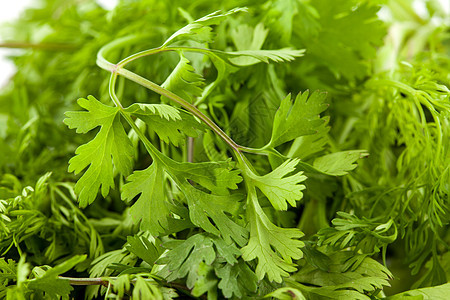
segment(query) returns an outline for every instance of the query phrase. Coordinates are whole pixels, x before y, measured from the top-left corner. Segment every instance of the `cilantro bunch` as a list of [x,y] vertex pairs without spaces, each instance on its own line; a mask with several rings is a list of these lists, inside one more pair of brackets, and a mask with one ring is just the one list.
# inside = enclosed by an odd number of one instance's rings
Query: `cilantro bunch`
[[410,1],[303,0],[225,1],[220,4],[209,1],[122,1],[109,12],[93,1],[45,0],[41,8],[31,9],[5,31],[5,46],[28,49],[14,58],[19,70],[0,94],[0,283],[0,297],[10,299],[108,299],[172,299],[179,298],[222,299],[394,299],[413,298],[446,299],[450,274],[448,245],[450,161],[449,148],[450,93],[448,15],[438,1],[426,1],[425,14],[418,14]]

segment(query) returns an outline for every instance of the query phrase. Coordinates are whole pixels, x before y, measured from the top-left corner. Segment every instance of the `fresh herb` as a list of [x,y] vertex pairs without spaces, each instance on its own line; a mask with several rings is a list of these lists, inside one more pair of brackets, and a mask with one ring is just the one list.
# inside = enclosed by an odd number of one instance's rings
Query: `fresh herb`
[[93,1],[46,0],[41,8],[29,9],[18,22],[7,27],[1,46],[28,49],[13,58],[19,69],[0,95],[0,250],[0,297],[10,299],[67,299],[71,298],[158,299],[186,298],[215,299],[395,299],[414,298],[445,299],[449,292],[450,265],[449,261],[450,101],[448,14],[437,1],[426,1],[425,14],[418,14],[410,1],[302,0],[241,1],[238,9],[233,0],[219,3],[208,1],[122,1],[110,12]]

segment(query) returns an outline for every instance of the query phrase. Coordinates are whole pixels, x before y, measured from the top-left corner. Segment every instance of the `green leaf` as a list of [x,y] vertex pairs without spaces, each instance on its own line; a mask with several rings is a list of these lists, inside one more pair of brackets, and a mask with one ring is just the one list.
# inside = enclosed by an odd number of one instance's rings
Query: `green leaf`
[[130,254],[130,252],[126,249],[119,249],[117,250],[110,251],[98,257],[91,263],[91,267],[89,273],[91,277],[98,277],[112,275],[112,270],[108,268],[113,264],[118,264],[118,263],[126,265],[134,265],[137,259],[135,255]]
[[295,139],[292,144],[287,155],[288,157],[295,158],[299,158],[302,160],[308,159],[325,149],[325,147],[329,141],[328,133],[331,127],[327,126],[330,118],[326,116],[322,119],[326,120],[323,124],[316,128],[317,132],[313,134],[309,135],[301,136]]
[[242,177],[239,176],[239,170],[231,170],[232,168],[230,160],[226,161],[202,162],[196,163],[182,162],[180,163],[166,157],[162,157],[167,168],[169,168],[171,172],[175,174],[184,182],[188,179],[202,186],[212,192],[219,195],[229,195],[228,189],[236,189],[239,187],[236,185],[242,181]]
[[119,109],[115,107],[110,107],[103,104],[98,101],[92,96],[88,96],[88,99],[80,98],[77,103],[88,111],[67,112],[64,122],[69,128],[76,128],[78,133],[85,133],[99,126],[100,130],[92,141],[77,148],[75,157],[71,158],[69,162],[69,172],[79,173],[87,167],[88,169],[78,181],[75,187],[75,191],[79,196],[80,207],[84,207],[92,203],[95,199],[100,187],[103,198],[108,195],[110,188],[114,188],[114,179],[113,166],[124,176],[128,175],[131,171],[133,164],[133,157],[134,151],[131,143],[120,121]]
[[129,245],[126,246],[126,249],[140,258],[151,266],[152,266],[162,253],[162,249],[159,244],[161,240],[148,237],[144,236],[128,236],[127,241]]
[[269,32],[269,30],[265,28],[263,23],[259,23],[253,28],[247,24],[241,24],[232,29],[231,33],[230,33],[232,40],[238,51],[249,50],[260,50],[264,43]]
[[294,207],[296,206],[296,201],[301,199],[303,196],[302,190],[304,190],[305,186],[299,183],[307,179],[303,174],[303,172],[298,172],[290,176],[288,174],[292,173],[299,161],[297,158],[293,160],[287,160],[273,171],[263,176],[253,176],[254,183],[266,196],[269,200],[274,208],[278,210],[287,210],[287,203]]
[[233,294],[236,297],[241,298],[249,292],[256,292],[258,285],[258,279],[256,275],[253,271],[243,260],[239,260],[237,264],[232,265],[228,264],[215,268],[215,272],[217,276],[220,280],[218,286],[222,291],[223,295],[227,298],[232,298]]
[[136,224],[140,222],[140,230],[147,231],[154,235],[165,232],[168,227],[168,220],[170,213],[167,203],[164,187],[164,173],[158,162],[154,161],[151,166],[144,170],[140,171],[135,171],[127,178],[128,182],[122,187],[122,199],[126,201],[131,201],[137,196],[139,196],[135,203],[131,207],[130,214]]
[[193,288],[200,274],[198,273],[200,264],[204,263],[210,267],[216,258],[216,252],[214,248],[219,243],[221,251],[225,251],[225,253],[221,253],[221,258],[227,258],[228,264],[233,264],[237,262],[235,256],[239,255],[239,251],[233,246],[223,247],[222,243],[215,239],[203,234],[196,234],[181,243],[177,242],[177,245],[160,258],[156,263],[165,265],[160,272],[160,276],[165,277],[168,281],[172,281],[181,278],[187,277],[186,283],[188,288]]
[[[300,290],[334,299],[343,296],[343,291],[351,293],[346,296],[353,295],[351,299],[370,299],[364,294],[367,292],[373,292],[378,289],[382,289],[385,286],[389,286],[388,280],[392,278],[392,275],[387,268],[369,257],[363,256],[358,265],[354,265],[349,269],[347,265],[349,261],[356,257],[353,251],[343,251],[333,253],[328,256],[331,260],[327,270],[321,270],[312,265],[306,265],[298,272],[291,277],[292,280],[302,284]],[[305,284],[316,287],[306,288]],[[297,287],[294,283],[292,286]]]
[[111,284],[113,290],[117,295],[119,298],[123,298],[126,292],[130,291],[131,285],[130,276],[127,274],[123,275],[121,275],[113,279],[108,280]]
[[397,227],[392,219],[390,219],[384,223],[380,222],[378,218],[369,219],[367,218],[358,218],[357,216],[343,212],[337,212],[339,217],[332,220],[333,227],[322,228],[318,233],[318,245],[329,245],[343,249],[350,247],[355,247],[355,252],[361,251],[365,254],[370,254],[378,252],[380,248],[394,242],[398,237]]
[[365,150],[351,150],[349,151],[336,152],[319,157],[314,160],[313,166],[322,172],[334,176],[342,176],[348,174],[348,172],[356,168],[358,164],[355,164],[356,160],[369,156]]
[[329,105],[325,103],[326,93],[316,91],[309,96],[309,91],[305,91],[304,93],[299,93],[294,102],[292,104],[290,95],[283,99],[278,110],[275,115],[271,140],[267,147],[274,147],[302,136],[317,133],[319,128],[328,120],[324,118],[320,118],[319,114],[326,110]]
[[190,217],[192,222],[206,231],[221,237],[228,243],[231,243],[231,238],[239,245],[244,245],[247,241],[248,231],[243,227],[231,219],[230,216],[236,216],[241,206],[239,201],[243,198],[241,194],[235,194],[227,196],[208,194],[195,188],[188,184],[184,184],[182,190],[186,197],[189,208]]
[[17,285],[19,285],[19,286],[24,283],[27,279],[30,272],[30,264],[26,262],[26,260],[25,256],[21,256],[17,265],[17,272],[16,270],[17,278]]
[[169,121],[158,116],[140,111],[137,111],[133,113],[147,125],[149,130],[156,132],[160,139],[166,143],[172,143],[175,147],[185,142],[186,136],[194,137],[198,137],[198,130],[202,131],[205,129],[205,125],[201,124],[191,115],[183,111],[179,111],[180,118],[176,120],[171,120]]
[[228,16],[240,12],[247,10],[244,8],[235,8],[227,12],[223,13],[219,10],[205,16],[187,25],[176,32],[171,36],[164,42],[163,47],[170,45],[178,41],[184,41],[182,40],[194,41],[200,43],[209,43],[213,41],[213,38],[211,25],[216,25],[220,23]]
[[16,279],[17,275],[17,263],[13,260],[11,259],[5,260],[5,258],[0,258],[0,290],[2,286],[6,286],[9,281],[14,280]]
[[125,112],[133,114],[148,115],[159,115],[160,117],[169,121],[173,120],[174,121],[182,119],[180,113],[178,109],[169,105],[163,104],[153,104],[135,103],[130,106],[124,109]]
[[[299,23],[293,23],[298,27],[296,31],[303,33],[298,35],[302,45],[308,49],[308,60],[321,67],[328,68],[337,78],[342,77],[352,80],[365,76],[369,71],[369,60],[375,56],[377,47],[382,45],[386,30],[381,20],[377,19],[377,13],[380,7],[374,2],[360,2],[349,0],[338,0],[331,3],[326,0],[316,0],[303,4],[303,14],[305,9],[309,11],[309,22],[305,22],[306,18],[298,17]],[[329,51],[332,47],[336,51]],[[321,74],[317,70],[314,74]]]
[[303,254],[304,252],[304,257],[308,264],[317,268],[323,271],[328,271],[329,265],[331,264],[331,260],[327,255],[322,252],[318,250],[313,246],[313,242],[305,242],[305,247],[302,248]]
[[246,50],[231,52],[227,52],[213,51],[217,54],[222,57],[227,59],[232,65],[243,67],[252,65],[260,62],[269,63],[269,61],[278,62],[286,62],[293,61],[295,58],[303,56],[305,50],[298,50],[291,48],[281,48],[283,49],[269,50]]
[[[204,79],[200,74],[196,73],[194,68],[191,65],[188,59],[186,58],[180,53],[180,61],[172,72],[161,86],[166,89],[174,93],[192,104],[196,98],[202,95],[204,83]],[[166,97],[162,96],[162,99],[167,99]]]
[[390,296],[389,296],[384,299],[389,300],[414,300],[418,299],[429,300],[447,300],[450,293],[450,282],[442,285],[425,288],[411,290]]
[[243,259],[247,261],[258,259],[256,270],[256,274],[259,280],[263,279],[266,274],[269,281],[282,282],[282,277],[288,277],[290,272],[297,270],[291,259],[300,259],[303,255],[301,248],[305,245],[298,239],[304,236],[302,232],[295,228],[281,228],[276,226],[269,220],[259,204],[255,190],[249,192],[249,197],[247,211],[250,224],[250,239],[248,244],[241,249]]
[[73,289],[68,280],[58,278],[58,276],[68,271],[85,260],[87,255],[77,255],[73,257],[44,272],[43,275],[39,276],[35,279],[29,280],[28,287],[30,289],[40,290],[52,298],[56,298],[59,296],[68,299],[70,293]]
[[152,299],[159,300],[163,300],[164,298],[162,293],[157,284],[153,281],[151,281],[147,280],[140,276],[138,276],[135,281],[132,296],[133,299],[140,300]]
[[192,290],[192,295],[195,297],[199,297],[205,293],[207,293],[208,299],[217,299],[217,284],[218,280],[214,273],[214,269],[212,266],[208,265],[203,262],[200,262],[197,273],[198,277],[196,281]]

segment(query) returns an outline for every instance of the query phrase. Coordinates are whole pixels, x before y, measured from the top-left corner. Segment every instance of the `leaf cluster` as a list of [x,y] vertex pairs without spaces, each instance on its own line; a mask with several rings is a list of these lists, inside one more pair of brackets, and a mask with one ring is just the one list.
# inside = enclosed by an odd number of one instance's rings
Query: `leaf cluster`
[[[83,297],[90,299],[169,299],[178,298],[223,299],[403,299],[414,298],[446,299],[450,273],[448,247],[450,161],[449,148],[450,88],[448,46],[448,17],[436,1],[427,1],[426,14],[418,14],[409,1],[305,0],[229,1],[121,1],[109,12],[94,1],[45,0],[40,8],[29,9],[18,22],[6,28],[2,39],[18,39],[20,47],[31,48],[13,58],[19,70],[0,94],[0,299],[65,299]],[[73,289],[76,284],[90,286]],[[391,13],[381,19],[382,11]]]

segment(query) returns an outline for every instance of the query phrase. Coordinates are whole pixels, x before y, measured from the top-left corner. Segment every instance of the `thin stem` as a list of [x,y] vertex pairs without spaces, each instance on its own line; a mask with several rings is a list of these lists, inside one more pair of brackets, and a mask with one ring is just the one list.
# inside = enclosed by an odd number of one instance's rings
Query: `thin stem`
[[[117,47],[131,42],[140,38],[139,36],[129,36],[114,41],[106,45],[98,52],[97,59],[97,65],[102,68],[113,73],[110,86],[110,94],[112,98],[116,77],[120,75],[145,87],[167,98],[181,106],[198,118],[208,126],[237,153],[244,152],[248,152],[258,154],[267,154],[267,151],[245,147],[238,144],[232,139],[214,122],[200,111],[197,107],[170,91],[165,89],[157,84],[123,67],[132,61],[142,57],[168,51],[176,51],[181,50],[186,51],[199,52],[209,54],[211,50],[207,49],[192,47],[160,47],[147,50],[134,54],[124,59],[117,64],[113,64],[105,59],[105,54]],[[123,112],[123,107],[115,96],[114,102]],[[128,114],[123,114],[125,118],[129,118]]]
[[158,47],[159,48],[155,48],[139,52],[132,55],[120,61],[117,65],[118,68],[122,68],[123,67],[127,64],[135,60],[140,58],[158,53],[169,51],[173,51],[173,49],[169,49]]
[[[111,283],[109,280],[110,280],[114,280],[118,278],[116,277],[109,277],[108,276],[109,281],[104,278],[79,278],[59,276],[58,278],[62,280],[68,280],[70,285],[76,286],[80,286],[101,285],[107,287],[111,287]],[[189,295],[191,295],[191,291],[188,287],[181,284],[176,283],[172,283],[160,282],[162,285],[167,287],[176,289],[185,292]],[[131,282],[134,283],[136,282],[136,279],[132,279]],[[199,297],[202,299],[206,299],[207,298],[203,296]]]
[[4,43],[0,43],[0,48],[5,48],[26,49],[51,50],[55,51],[62,50],[73,50],[79,48],[77,45],[66,43],[40,43],[18,42],[2,42]]
[[191,163],[194,161],[194,138],[192,137],[188,137],[187,140],[187,161]]
[[60,276],[57,278],[64,280],[68,280],[71,285],[78,286],[97,285],[102,285],[106,287],[108,286],[109,282],[106,280],[102,278],[82,278],[66,277]]
[[121,38],[120,38],[109,43],[102,47],[97,54],[97,60],[96,62],[99,67],[108,71],[113,72],[116,70],[117,67],[118,66],[110,62],[105,59],[106,54],[117,47],[130,43],[141,38],[141,36],[137,35],[131,35]]
[[[110,91],[110,96],[112,97],[117,74],[121,75],[128,79],[133,81],[168,98],[183,107],[197,117],[213,130],[217,134],[234,150],[238,152],[240,147],[218,126],[211,120],[193,105],[177,95],[163,88],[149,80],[122,67],[126,64],[136,59],[146,55],[155,54],[164,51],[169,51],[174,50],[177,48],[172,49],[168,48],[156,48],[140,52],[123,60],[118,64],[112,64],[104,58],[105,54],[115,48],[123,44],[128,43],[137,38],[137,36],[131,36],[116,40],[106,45],[98,52],[97,59],[97,65],[100,67],[113,73],[111,78]],[[113,100],[117,106],[123,108],[117,99]]]
[[172,92],[165,89],[147,79],[128,70],[124,68],[121,68],[116,70],[117,73],[132,81],[133,81],[149,89],[154,91],[163,96],[168,98],[174,102],[180,105],[195,116],[205,123],[209,127],[218,135],[234,150],[239,152],[241,147],[237,144],[217,125],[193,105],[177,95]]
[[157,150],[150,141],[149,141],[138,127],[134,121],[130,116],[129,114],[125,112],[123,107],[115,92],[115,85],[117,78],[117,73],[113,72],[111,75],[109,86],[109,93],[111,98],[114,103],[120,110],[121,115],[123,116],[138,136],[143,143],[149,153],[153,154],[155,156],[159,155]]
[[113,101],[117,108],[118,107],[122,112],[124,109],[121,103],[117,97],[115,91],[115,85],[117,78],[117,74],[116,72],[112,72],[109,84],[109,92],[111,100]]

